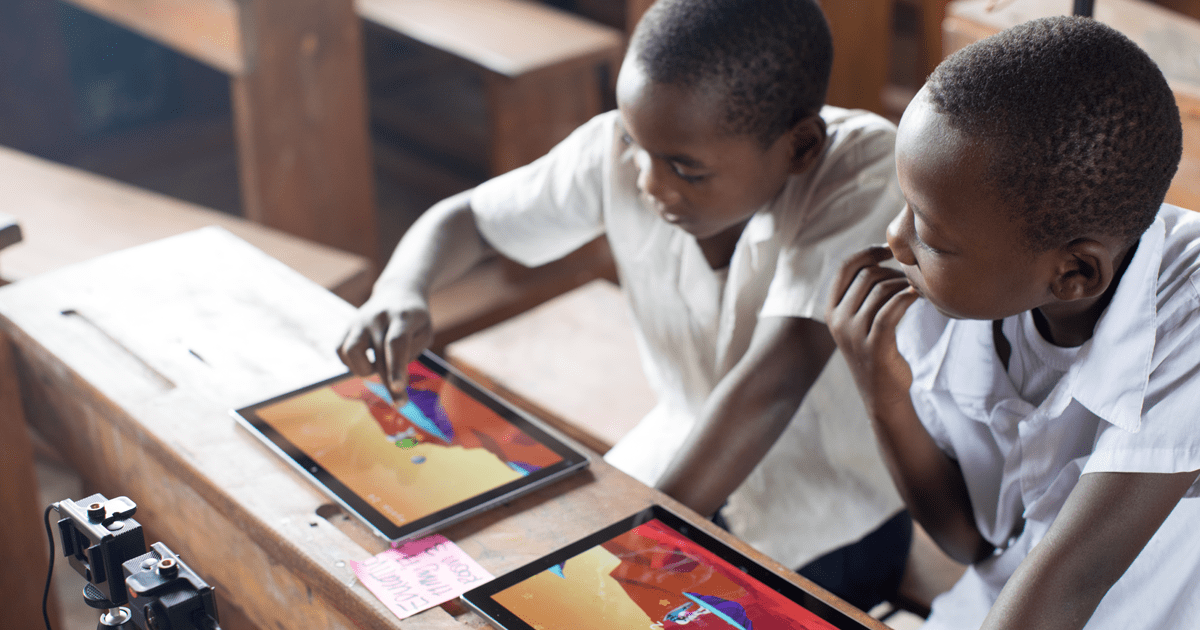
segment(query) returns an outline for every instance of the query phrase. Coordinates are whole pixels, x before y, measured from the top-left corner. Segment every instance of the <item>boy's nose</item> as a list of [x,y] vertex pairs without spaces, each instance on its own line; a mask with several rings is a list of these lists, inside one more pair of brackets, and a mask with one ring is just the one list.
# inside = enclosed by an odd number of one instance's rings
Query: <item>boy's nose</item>
[[644,158],[637,160],[639,171],[637,183],[639,190],[648,195],[661,205],[668,208],[677,204],[681,198],[680,194],[670,185],[666,175],[662,171],[663,166],[656,164],[647,154]]
[[896,261],[904,265],[912,266],[917,264],[910,245],[913,228],[910,209],[906,205],[889,224],[886,231],[886,241]]

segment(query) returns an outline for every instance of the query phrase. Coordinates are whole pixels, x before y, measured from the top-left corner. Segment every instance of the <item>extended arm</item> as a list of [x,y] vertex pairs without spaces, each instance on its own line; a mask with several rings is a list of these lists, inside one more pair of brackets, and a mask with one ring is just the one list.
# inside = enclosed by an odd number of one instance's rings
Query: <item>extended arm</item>
[[775,442],[796,412],[809,389],[823,369],[835,347],[825,325],[815,320],[787,317],[768,317],[759,321],[746,354],[713,391],[698,422],[659,484],[659,488],[703,515],[712,515],[745,479]]
[[491,248],[479,233],[470,206],[470,190],[441,201],[421,215],[405,234],[374,286],[371,297],[359,309],[338,350],[340,358],[354,373],[363,376],[377,372],[400,403],[404,401],[408,363],[431,343],[433,334],[429,311],[429,296],[433,290],[462,276],[491,253]]
[[875,247],[856,254],[847,261],[832,287],[827,318],[834,339],[846,358],[872,422],[884,460],[900,494],[913,516],[949,556],[962,563],[970,563],[985,557],[994,549],[977,530],[964,479],[958,464],[941,450],[920,421],[909,395],[912,379],[911,369],[898,351],[895,334],[897,325],[906,310],[918,297],[900,272],[878,265],[892,256],[885,247]]
[[983,625],[984,630],[1021,629],[1045,629],[1065,630],[1082,628],[1113,584],[1121,577],[1196,479],[1198,471],[1169,474],[1130,473],[1090,473],[1082,476],[1047,533],[1009,579]]

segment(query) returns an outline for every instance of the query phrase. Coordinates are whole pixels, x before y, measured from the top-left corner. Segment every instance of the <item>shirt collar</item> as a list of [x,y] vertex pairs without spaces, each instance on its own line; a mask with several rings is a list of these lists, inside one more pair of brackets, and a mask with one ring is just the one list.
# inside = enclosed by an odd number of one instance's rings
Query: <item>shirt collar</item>
[[1092,339],[1082,348],[1077,363],[1066,375],[1073,398],[1097,416],[1126,431],[1137,432],[1141,425],[1143,400],[1151,372],[1157,332],[1157,299],[1159,275],[1165,239],[1165,223],[1158,218],[1143,235],[1134,256],[1121,279],[1111,302],[1098,321]]

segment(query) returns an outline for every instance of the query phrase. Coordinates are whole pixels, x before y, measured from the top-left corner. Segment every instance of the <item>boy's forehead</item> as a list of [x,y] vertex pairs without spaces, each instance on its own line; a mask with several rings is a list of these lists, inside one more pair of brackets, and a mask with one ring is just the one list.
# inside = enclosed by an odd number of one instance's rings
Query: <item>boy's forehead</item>
[[929,98],[927,91],[923,88],[912,100],[903,114],[897,130],[896,150],[898,154],[907,154],[911,157],[922,157],[923,159],[940,161],[947,160],[953,161],[955,153],[963,149],[968,140],[965,135],[951,127],[948,123],[946,117],[937,112]]
[[707,82],[702,82],[695,85],[686,85],[674,83],[663,83],[655,80],[646,70],[643,64],[631,56],[623,63],[618,75],[616,87],[616,94],[619,106],[623,100],[627,102],[639,98],[649,98],[674,102],[686,102],[693,107],[702,106],[721,105],[723,93]]
[[912,188],[924,185],[944,186],[950,184],[962,191],[975,195],[986,194],[990,186],[987,182],[989,167],[995,151],[985,142],[953,127],[946,116],[938,112],[922,90],[908,106],[898,126],[895,151],[897,171],[905,194],[910,195],[931,192]]
[[628,122],[632,113],[637,112],[638,117],[658,130],[677,128],[693,137],[708,137],[721,135],[723,111],[719,97],[707,90],[657,82],[636,65],[627,63],[621,70],[617,86],[617,103],[623,118]]

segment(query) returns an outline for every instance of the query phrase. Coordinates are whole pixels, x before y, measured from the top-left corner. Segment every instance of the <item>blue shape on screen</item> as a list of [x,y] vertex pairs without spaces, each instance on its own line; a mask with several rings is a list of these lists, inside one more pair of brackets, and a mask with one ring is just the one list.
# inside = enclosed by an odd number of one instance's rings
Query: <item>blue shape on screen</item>
[[564,569],[562,563],[553,566],[549,568],[550,572],[559,577],[565,579]]
[[699,595],[689,592],[684,592],[683,595],[687,597],[738,630],[752,630],[753,625],[746,613],[745,608],[736,602],[713,596]]
[[370,391],[390,405],[395,405],[394,400],[387,388],[379,383],[364,379],[364,384]]
[[523,476],[525,476],[540,469],[540,467],[530,464],[522,462],[517,462],[509,461],[508,464],[511,468],[519,473]]
[[403,415],[424,431],[440,439],[449,445],[454,437],[454,430],[444,410],[439,403],[438,397],[436,393],[423,390],[415,390],[410,388],[408,391],[410,400],[399,410]]

